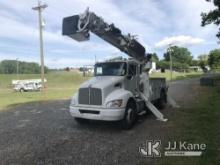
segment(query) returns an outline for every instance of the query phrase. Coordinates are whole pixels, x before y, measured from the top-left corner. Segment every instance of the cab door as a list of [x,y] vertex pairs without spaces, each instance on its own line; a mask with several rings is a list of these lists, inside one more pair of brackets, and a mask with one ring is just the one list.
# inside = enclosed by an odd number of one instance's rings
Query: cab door
[[137,74],[138,70],[138,65],[134,63],[129,63],[128,68],[128,73],[126,77],[125,84],[125,89],[131,91],[134,95],[138,90],[138,72]]

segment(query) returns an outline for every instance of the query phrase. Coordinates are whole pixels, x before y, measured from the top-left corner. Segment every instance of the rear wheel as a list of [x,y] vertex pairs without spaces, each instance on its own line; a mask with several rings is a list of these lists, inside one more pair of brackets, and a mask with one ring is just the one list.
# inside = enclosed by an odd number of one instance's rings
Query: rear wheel
[[122,121],[122,126],[124,129],[128,129],[132,128],[132,127],[134,124],[137,118],[136,106],[134,102],[129,102],[126,108],[124,117]]
[[158,101],[158,108],[160,109],[164,109],[166,106],[167,100],[167,96],[164,90],[162,90],[160,95],[160,99]]

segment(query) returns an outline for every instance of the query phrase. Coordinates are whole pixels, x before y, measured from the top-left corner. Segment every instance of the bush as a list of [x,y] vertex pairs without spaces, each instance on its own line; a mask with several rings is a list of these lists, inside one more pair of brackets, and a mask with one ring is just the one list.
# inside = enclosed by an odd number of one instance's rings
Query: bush
[[[172,64],[173,70],[176,70],[181,71],[183,69],[188,69],[189,67],[189,65],[185,63],[183,63],[173,62],[173,66]],[[170,69],[170,62],[162,60],[158,62],[157,65],[157,69]]]
[[[41,66],[40,68],[39,64],[32,62],[26,62],[18,61],[18,70],[19,74],[39,74],[41,71]],[[15,60],[4,60],[0,62],[0,74],[13,74],[17,73],[17,61]],[[48,68],[46,67],[44,68],[46,74],[48,72]]]

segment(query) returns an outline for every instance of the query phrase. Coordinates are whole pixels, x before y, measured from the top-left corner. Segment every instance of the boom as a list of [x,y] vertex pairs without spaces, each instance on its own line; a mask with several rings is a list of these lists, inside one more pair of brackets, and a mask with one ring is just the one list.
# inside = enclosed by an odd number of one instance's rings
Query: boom
[[148,60],[147,56],[145,56],[145,49],[133,36],[129,34],[128,35],[124,35],[120,32],[122,31],[113,25],[115,24],[109,24],[103,21],[103,19],[87,9],[84,14],[71,16],[63,19],[62,32],[63,35],[66,35],[77,41],[85,41],[90,39],[90,31],[102,39],[111,44],[119,49],[123,52],[137,60],[137,61],[144,62]]

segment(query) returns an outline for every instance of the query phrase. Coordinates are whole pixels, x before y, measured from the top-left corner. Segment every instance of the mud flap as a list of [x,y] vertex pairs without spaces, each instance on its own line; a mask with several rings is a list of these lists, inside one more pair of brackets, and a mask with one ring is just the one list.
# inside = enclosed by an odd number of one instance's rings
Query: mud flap
[[146,105],[149,109],[157,118],[157,120],[164,121],[165,122],[169,119],[165,119],[162,113],[149,101],[148,100],[141,92],[141,96],[144,100],[146,104]]

